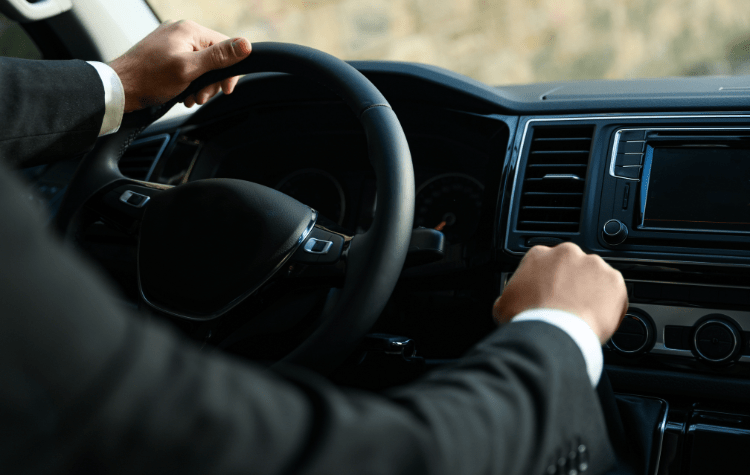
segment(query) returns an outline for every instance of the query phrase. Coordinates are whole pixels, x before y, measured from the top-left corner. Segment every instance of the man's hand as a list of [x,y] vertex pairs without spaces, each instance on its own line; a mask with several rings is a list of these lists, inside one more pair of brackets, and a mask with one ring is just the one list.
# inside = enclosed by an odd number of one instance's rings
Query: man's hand
[[618,327],[628,307],[627,293],[622,275],[606,263],[597,255],[586,255],[576,244],[564,243],[552,248],[541,246],[535,246],[527,252],[502,295],[494,304],[493,315],[497,323],[505,323],[525,310],[543,308],[563,310],[575,314],[585,321],[597,335],[602,344],[609,340]]
[[[230,66],[246,58],[251,53],[251,44],[246,38],[230,39],[226,36],[190,21],[164,23],[124,54],[110,63],[122,82],[125,93],[125,112],[131,112],[149,106],[161,104],[175,97],[186,89],[191,82],[206,72]],[[185,105],[191,108],[195,103],[204,104],[222,89],[226,95],[232,93],[239,77],[232,77],[221,82],[208,86],[185,100]]]

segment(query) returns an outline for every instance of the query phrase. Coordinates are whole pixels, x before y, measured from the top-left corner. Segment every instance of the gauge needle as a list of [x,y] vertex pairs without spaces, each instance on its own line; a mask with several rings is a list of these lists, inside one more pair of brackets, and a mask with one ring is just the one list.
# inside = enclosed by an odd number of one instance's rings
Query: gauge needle
[[445,220],[444,220],[434,228],[435,230],[442,231],[443,229],[446,225],[447,224]]

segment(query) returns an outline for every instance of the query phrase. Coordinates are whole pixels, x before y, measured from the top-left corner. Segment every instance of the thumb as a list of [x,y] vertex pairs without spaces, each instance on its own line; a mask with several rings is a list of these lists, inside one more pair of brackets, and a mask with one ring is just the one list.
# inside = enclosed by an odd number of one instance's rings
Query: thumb
[[209,71],[228,67],[233,65],[244,59],[251,53],[252,47],[250,42],[245,38],[236,38],[223,41],[198,52],[197,57],[197,77]]

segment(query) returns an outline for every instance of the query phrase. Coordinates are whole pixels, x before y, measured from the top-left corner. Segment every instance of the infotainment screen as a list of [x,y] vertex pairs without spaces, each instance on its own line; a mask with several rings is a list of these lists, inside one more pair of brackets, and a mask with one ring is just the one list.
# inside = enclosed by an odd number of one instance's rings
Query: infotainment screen
[[712,147],[649,147],[646,152],[641,183],[640,203],[641,211],[641,228],[726,232],[750,232],[750,150]]

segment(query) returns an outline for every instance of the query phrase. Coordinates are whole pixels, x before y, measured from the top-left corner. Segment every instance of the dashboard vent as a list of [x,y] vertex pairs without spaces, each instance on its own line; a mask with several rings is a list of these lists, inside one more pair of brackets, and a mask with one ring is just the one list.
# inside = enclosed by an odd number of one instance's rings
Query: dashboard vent
[[583,196],[594,126],[582,127],[534,127],[522,187],[517,227],[521,231],[568,232],[577,232],[579,229]]
[[168,134],[160,135],[134,141],[128,148],[118,164],[120,171],[125,177],[146,182],[150,179],[156,164],[158,160],[165,150],[170,138]]

